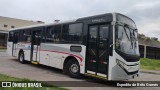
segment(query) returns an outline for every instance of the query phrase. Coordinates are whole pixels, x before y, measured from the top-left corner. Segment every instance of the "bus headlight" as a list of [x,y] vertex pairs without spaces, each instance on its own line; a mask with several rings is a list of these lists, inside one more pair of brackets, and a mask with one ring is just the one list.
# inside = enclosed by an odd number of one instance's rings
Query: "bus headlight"
[[121,61],[117,59],[116,60],[117,64],[123,68],[125,69],[126,67],[125,63],[124,63]]

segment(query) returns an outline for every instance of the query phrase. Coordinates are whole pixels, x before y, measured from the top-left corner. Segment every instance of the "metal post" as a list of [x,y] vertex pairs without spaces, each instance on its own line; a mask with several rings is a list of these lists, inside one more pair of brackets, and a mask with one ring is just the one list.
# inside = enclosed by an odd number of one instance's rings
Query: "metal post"
[[146,45],[144,45],[144,58],[146,58]]

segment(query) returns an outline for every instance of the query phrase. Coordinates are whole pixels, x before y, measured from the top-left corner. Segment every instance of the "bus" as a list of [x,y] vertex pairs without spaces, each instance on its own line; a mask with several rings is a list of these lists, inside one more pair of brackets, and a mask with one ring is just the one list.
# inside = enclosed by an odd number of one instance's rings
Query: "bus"
[[76,19],[76,20],[46,24],[36,25],[24,27],[16,28],[9,31],[9,34],[7,46],[7,50],[8,54],[12,56],[17,57],[20,63],[24,64],[28,61],[34,64],[40,64],[56,68],[61,69],[65,72],[71,77],[76,78],[80,78],[85,75],[102,79],[109,80],[124,80],[133,79],[139,76],[140,58],[138,43],[137,34],[138,36],[138,30],[134,21],[130,18],[126,16],[119,13],[107,13],[98,15],[81,18]]

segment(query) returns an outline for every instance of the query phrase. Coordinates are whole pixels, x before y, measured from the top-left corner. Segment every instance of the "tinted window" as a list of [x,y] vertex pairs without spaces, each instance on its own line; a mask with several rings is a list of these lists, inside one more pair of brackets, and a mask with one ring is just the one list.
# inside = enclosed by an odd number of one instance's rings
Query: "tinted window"
[[40,45],[41,41],[41,32],[43,31],[38,30],[40,31],[34,31],[32,32],[33,38],[32,36],[33,45]]
[[136,26],[134,22],[135,21],[131,21],[133,20],[125,16],[118,14],[117,15],[117,21],[119,21],[132,26],[132,27],[136,28]]
[[59,43],[61,38],[61,26],[59,25],[57,26],[53,26],[47,27],[46,34],[46,42],[54,43],[52,42],[56,43]]
[[101,25],[100,28],[100,39],[107,39],[108,38],[109,26],[107,25]]
[[94,26],[92,26],[91,25],[90,30],[89,36],[90,40],[95,40],[96,42],[97,34],[97,30],[98,28]]
[[9,36],[8,41],[11,42],[17,43],[18,41],[19,36],[18,38],[19,35],[19,32],[17,31],[11,31],[10,33],[9,31]]
[[19,38],[19,31],[15,31],[14,33],[13,42],[16,43],[18,42]]
[[7,41],[12,42],[13,40],[13,38],[14,34],[12,30],[10,33],[9,31],[9,40]]
[[69,35],[75,35],[80,36],[82,33],[82,24],[80,23],[76,24],[70,24],[69,27]]
[[25,31],[21,30],[19,32],[19,42],[25,41],[24,40],[24,32]]
[[82,23],[78,23],[74,24],[68,24],[70,25],[66,24],[68,25],[63,25],[62,36],[62,42],[67,43],[81,43],[82,41]]
[[24,40],[22,41],[29,42],[31,41],[31,30],[27,29],[28,30],[23,30]]

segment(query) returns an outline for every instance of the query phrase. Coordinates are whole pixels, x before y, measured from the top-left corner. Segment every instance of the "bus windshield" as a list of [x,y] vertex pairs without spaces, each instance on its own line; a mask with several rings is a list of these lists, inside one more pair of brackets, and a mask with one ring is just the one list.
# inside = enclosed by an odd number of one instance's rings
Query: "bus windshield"
[[129,54],[135,55],[139,55],[138,46],[137,40],[137,36],[138,34],[136,29],[132,28],[128,25],[124,24],[126,25],[117,25],[116,28],[116,49],[117,49],[124,53]]

